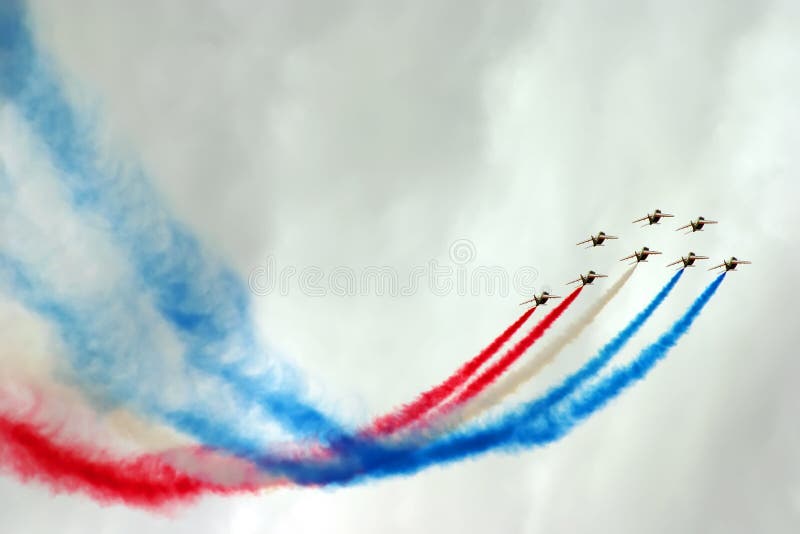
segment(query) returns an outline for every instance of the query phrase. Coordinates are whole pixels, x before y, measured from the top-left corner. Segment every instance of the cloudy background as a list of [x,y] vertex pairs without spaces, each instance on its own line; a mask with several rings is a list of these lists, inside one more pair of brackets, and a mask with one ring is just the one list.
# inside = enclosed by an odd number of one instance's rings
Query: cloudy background
[[[89,101],[100,109],[106,151],[143,164],[172,212],[244,277],[271,256],[283,267],[391,266],[404,273],[435,258],[446,263],[451,242],[468,238],[476,247],[474,265],[535,266],[538,286],[564,292],[563,283],[589,268],[615,275],[623,271],[619,258],[646,244],[666,255],[643,266],[596,324],[518,398],[527,398],[576,367],[631,318],[668,278],[667,262],[691,250],[718,260],[733,254],[755,263],[730,276],[689,335],[654,372],[560,442],[513,456],[499,453],[406,477],[337,490],[292,489],[246,498],[210,498],[166,518],[118,507],[101,507],[81,496],[52,496],[43,488],[0,477],[2,532],[187,532],[376,532],[432,531],[577,532],[794,532],[800,524],[800,366],[795,298],[797,204],[800,187],[800,5],[794,2],[437,2],[269,2],[37,0],[31,3],[37,37],[52,54],[76,101]],[[298,290],[254,298],[256,319],[267,342],[302,368],[334,409],[357,421],[390,408],[444,377],[517,317],[519,295],[434,295],[424,287],[411,296],[311,297]],[[629,358],[675,318],[711,278],[703,267],[687,273],[673,295],[622,356]],[[0,314],[0,331],[39,352],[37,319],[6,299]],[[640,228],[629,221],[657,207],[678,216],[657,228]],[[722,222],[703,233],[686,236],[672,229],[701,214]],[[601,229],[623,238],[602,249],[584,250],[573,244]],[[591,287],[575,305],[584,307],[602,288]]]

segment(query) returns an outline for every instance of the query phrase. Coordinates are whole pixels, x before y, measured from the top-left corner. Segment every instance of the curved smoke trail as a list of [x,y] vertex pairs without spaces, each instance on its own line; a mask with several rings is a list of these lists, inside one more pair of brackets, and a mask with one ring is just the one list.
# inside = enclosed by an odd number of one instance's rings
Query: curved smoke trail
[[463,431],[439,439],[427,445],[410,440],[403,443],[389,444],[366,440],[343,443],[333,458],[307,460],[265,456],[257,454],[246,444],[239,443],[230,437],[226,445],[229,450],[258,464],[268,473],[278,473],[301,483],[311,484],[355,481],[361,478],[416,471],[432,463],[452,461],[460,457],[479,453],[493,448],[520,445],[516,436],[532,435],[531,427],[541,433],[549,427],[541,423],[542,414],[547,414],[572,393],[587,379],[592,376],[614,355],[618,353],[668,295],[683,273],[679,270],[647,306],[610,342],[599,351],[597,355],[581,369],[543,397],[511,413],[499,422],[469,431]]
[[310,404],[300,400],[304,387],[298,373],[274,359],[263,359],[251,321],[247,288],[231,270],[210,258],[192,236],[169,216],[156,197],[146,177],[141,172],[128,175],[101,167],[101,158],[88,134],[91,130],[71,108],[46,61],[38,52],[25,23],[26,10],[19,0],[6,0],[0,7],[0,92],[14,104],[48,147],[76,208],[93,211],[108,220],[117,244],[127,251],[139,278],[161,314],[180,334],[185,347],[185,359],[196,368],[217,376],[234,387],[244,409],[254,402],[293,433],[315,437],[334,436],[341,432],[340,424]]
[[267,472],[286,477],[300,484],[352,484],[366,479],[413,473],[431,465],[451,462],[499,448],[511,450],[544,444],[557,440],[583,419],[597,410],[625,388],[644,376],[686,332],[716,291],[725,275],[717,277],[670,328],[630,363],[611,372],[609,376],[590,386],[581,394],[576,394],[577,388],[597,373],[610,358],[621,350],[670,292],[682,275],[679,270],[642,312],[578,371],[542,396],[494,420],[438,438],[426,444],[412,438],[398,443],[352,442],[342,446],[337,457],[332,461],[286,459],[270,455],[249,458]]
[[[490,424],[462,431],[426,444],[409,442],[393,445],[362,442],[349,443],[350,449],[337,457],[323,462],[262,456],[252,459],[268,472],[282,474],[302,484],[354,483],[365,479],[415,472],[429,465],[448,462],[501,447],[508,449],[549,443],[560,438],[583,419],[595,412],[632,383],[644,377],[649,371],[687,331],[722,282],[724,274],[718,276],[673,325],[631,363],[615,370],[582,393],[570,396],[581,383],[599,369],[598,364],[618,351],[666,296],[681,276],[678,272],[649,305],[584,367],[542,398],[528,403]],[[121,500],[130,504],[151,507],[174,501],[189,500],[202,493],[225,493],[254,490],[252,486],[231,487],[190,477],[162,463],[163,457],[148,455],[126,459],[112,458],[107,453],[74,445],[61,448],[33,425],[0,418],[0,434],[5,438],[0,449],[0,459],[23,479],[37,478],[57,490],[85,492],[102,501]]]

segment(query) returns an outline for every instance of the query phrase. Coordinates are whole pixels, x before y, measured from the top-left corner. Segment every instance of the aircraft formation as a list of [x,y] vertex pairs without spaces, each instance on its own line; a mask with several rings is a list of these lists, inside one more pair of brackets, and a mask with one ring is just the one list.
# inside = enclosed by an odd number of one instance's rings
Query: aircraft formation
[[[673,214],[665,213],[658,209],[632,221],[633,224],[643,222],[642,227],[660,225],[663,218],[674,218]],[[587,249],[606,245],[606,241],[620,239],[616,236],[610,235],[603,231],[596,233],[588,238],[575,244],[578,246],[585,245]],[[675,231],[688,230],[685,234],[704,231],[704,226],[718,224],[718,221],[707,219],[701,215],[687,224],[676,228]],[[628,256],[622,258],[618,261],[634,260],[629,263],[632,264],[647,262],[650,256],[659,255],[663,253],[645,246]],[[679,265],[678,269],[684,269],[688,267],[695,267],[695,262],[699,260],[708,260],[708,256],[699,255],[691,251],[686,256],[682,256],[678,259],[666,265],[668,267]],[[584,285],[591,285],[596,279],[608,277],[591,269],[586,275],[581,274],[578,278],[567,283],[567,285],[577,283]],[[740,260],[734,256],[707,270],[723,268],[726,272],[736,270],[738,265],[751,264],[750,261]],[[562,298],[544,291],[519,305],[524,305],[533,303],[533,307],[546,304],[549,299]]]
[[[314,400],[303,371],[261,342],[260,326],[250,312],[252,285],[240,279],[222,257],[206,254],[201,240],[164,205],[143,168],[120,175],[117,181],[102,180],[109,160],[92,127],[97,118],[71,106],[59,70],[44,45],[35,41],[23,1],[0,2],[0,69],[13,83],[0,83],[0,95],[15,109],[13,122],[27,133],[21,160],[43,161],[48,170],[41,174],[58,198],[28,196],[11,217],[36,234],[33,254],[22,246],[0,247],[0,282],[11,300],[52,334],[59,350],[28,354],[26,342],[12,356],[24,363],[40,355],[55,364],[42,366],[43,377],[24,364],[16,377],[13,364],[0,389],[0,478],[12,474],[22,483],[36,482],[54,493],[81,494],[104,505],[119,503],[173,514],[176,503],[188,503],[204,495],[259,494],[268,489],[343,487],[391,476],[408,476],[428,468],[496,451],[515,452],[556,442],[631,386],[644,378],[690,329],[726,277],[718,273],[675,320],[625,364],[609,366],[667,298],[685,271],[679,268],[642,306],[628,302],[631,320],[572,372],[534,397],[511,398],[587,328],[635,272],[629,267],[534,356],[524,359],[589,284],[607,276],[592,270],[570,282],[581,284],[562,298],[545,290],[527,303],[537,306],[560,299],[535,325],[527,325],[536,307],[524,311],[479,352],[458,365],[447,377],[383,413],[363,418],[334,409],[341,404]],[[69,229],[100,221],[103,228],[82,237],[90,242],[96,233],[104,250],[112,245],[122,270],[106,298],[96,298],[95,285],[78,291],[59,291],[63,282],[46,275],[63,258],[76,267],[97,263],[91,247],[76,255],[62,256],[64,235],[48,225],[28,225],[29,216],[50,208],[53,201],[70,211]],[[24,195],[31,176],[25,164],[4,167],[0,203]],[[621,261],[646,262],[660,252],[644,247]],[[650,226],[674,216],[657,210],[636,221]],[[601,246],[618,238],[601,232],[580,243]],[[691,253],[674,264],[688,266],[705,258]],[[746,262],[733,258],[715,267],[729,271]],[[683,229],[698,231],[711,222],[699,218]],[[315,335],[311,320],[302,333]],[[146,300],[125,298],[143,292]],[[37,254],[42,246],[53,253]]]

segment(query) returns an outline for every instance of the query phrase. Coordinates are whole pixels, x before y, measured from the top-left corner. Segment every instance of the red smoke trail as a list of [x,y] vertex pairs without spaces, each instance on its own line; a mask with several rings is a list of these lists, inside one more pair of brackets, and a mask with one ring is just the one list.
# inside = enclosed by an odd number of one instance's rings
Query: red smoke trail
[[38,426],[30,423],[17,421],[5,415],[0,415],[0,465],[16,473],[23,481],[33,479],[46,483],[55,491],[82,492],[103,503],[120,502],[130,505],[153,509],[160,508],[171,503],[190,501],[205,493],[226,494],[259,489],[253,486],[227,487],[193,478],[175,469],[154,455],[149,454],[123,458],[114,457],[107,452],[77,443],[67,444],[57,442]]
[[[227,494],[256,491],[285,484],[279,480],[239,483],[230,485],[216,483],[198,468],[209,463],[202,448],[182,448],[157,454],[119,457],[97,447],[57,438],[41,424],[22,421],[0,412],[0,470],[5,469],[13,472],[22,480],[38,480],[57,492],[84,493],[100,503],[121,502],[128,505],[157,510],[172,504],[187,503],[205,494]],[[536,309],[532,307],[524,313],[486,348],[460,368],[444,382],[419,396],[417,400],[398,411],[378,419],[369,431],[375,435],[388,434],[413,422],[444,400],[462,385],[516,333]],[[319,458],[331,455],[330,451],[313,449],[310,456]]]
[[579,286],[537,324],[532,330],[504,355],[474,380],[454,399],[446,404],[439,410],[439,414],[446,414],[475,396],[492,383],[531,347],[562,314],[571,304],[582,290],[584,286]]
[[387,435],[409,425],[420,418],[450,395],[461,386],[477,371],[479,367],[497,353],[500,349],[519,329],[533,313],[536,308],[534,307],[526,311],[488,346],[476,356],[461,367],[452,375],[442,383],[422,393],[412,403],[405,405],[400,409],[376,419],[364,433],[371,436]]
[[[162,509],[170,504],[187,503],[207,493],[223,495],[245,492],[254,492],[270,486],[281,485],[286,481],[272,481],[268,483],[247,482],[230,485],[210,481],[200,473],[190,475],[183,466],[177,467],[160,454],[146,454],[124,457],[116,456],[105,450],[66,439],[56,439],[53,432],[39,424],[21,421],[0,412],[0,468],[10,470],[23,480],[38,480],[58,492],[83,493],[102,503],[121,502],[128,505],[151,509]],[[514,334],[535,310],[529,309],[490,345],[442,384],[425,393],[416,401],[401,411],[394,427],[387,425],[380,428],[385,433],[414,421],[448,396],[458,385],[462,384]],[[451,406],[465,401],[490,383],[540,337],[577,296],[581,288],[574,291],[522,340],[513,347],[502,359],[473,381]],[[199,448],[196,459],[182,454],[191,473],[192,464],[205,464],[202,455],[204,451]],[[416,407],[416,413],[410,411],[409,407]]]

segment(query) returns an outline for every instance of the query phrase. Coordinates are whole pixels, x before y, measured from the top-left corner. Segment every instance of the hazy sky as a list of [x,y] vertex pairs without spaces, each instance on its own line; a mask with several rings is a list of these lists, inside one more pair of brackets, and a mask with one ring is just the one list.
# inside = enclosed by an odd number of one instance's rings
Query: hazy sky
[[[452,242],[468,238],[477,254],[469,266],[535,267],[537,287],[564,294],[564,283],[590,268],[617,276],[625,266],[616,260],[647,244],[666,255],[640,267],[600,320],[516,399],[529,398],[582,363],[632,317],[668,278],[664,264],[691,250],[718,261],[733,255],[755,262],[730,275],[691,332],[649,376],[556,444],[512,455],[497,453],[404,477],[337,490],[293,489],[247,498],[208,498],[167,518],[117,506],[102,507],[82,496],[53,496],[40,486],[0,477],[0,522],[3,533],[95,532],[428,532],[795,532],[800,524],[799,332],[795,308],[797,202],[800,186],[800,5],[793,1],[639,2],[330,2],[34,0],[31,4],[35,33],[60,70],[74,102],[96,110],[105,153],[143,165],[171,211],[244,278],[271,257],[281,266],[322,268],[389,266],[404,274],[432,259],[447,263]],[[311,376],[317,395],[348,421],[363,421],[402,402],[444,377],[518,316],[520,295],[434,295],[426,286],[409,296],[307,296],[294,285],[286,295],[254,296],[255,316],[265,341]],[[674,294],[621,357],[630,358],[674,320],[712,277],[703,267],[687,272]],[[44,354],[41,337],[46,325],[0,294],[0,332],[5,344]],[[657,228],[640,228],[629,221],[657,207],[678,216]],[[721,222],[703,233],[686,236],[672,229],[701,214]],[[602,229],[622,238],[601,249],[585,250],[573,244]],[[15,139],[7,124],[0,129],[0,143],[13,152]],[[603,288],[591,287],[575,305],[585,307]],[[89,273],[83,283],[102,284],[102,273]]]

